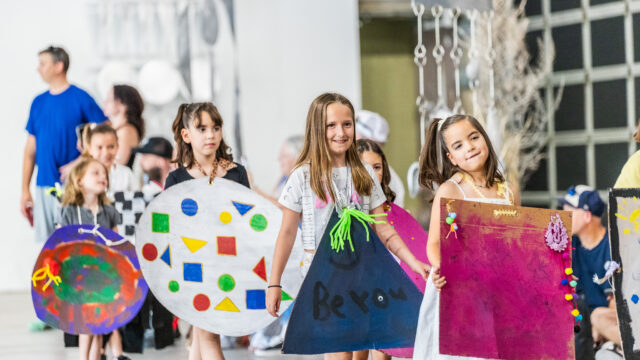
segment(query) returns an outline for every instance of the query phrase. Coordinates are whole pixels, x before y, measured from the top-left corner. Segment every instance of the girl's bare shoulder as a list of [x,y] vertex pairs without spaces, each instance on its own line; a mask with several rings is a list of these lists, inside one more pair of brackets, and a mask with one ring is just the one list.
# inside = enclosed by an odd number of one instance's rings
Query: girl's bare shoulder
[[447,181],[443,182],[438,188],[436,192],[436,197],[441,198],[460,199],[464,198],[459,187],[461,183],[463,178],[460,174],[456,174]]

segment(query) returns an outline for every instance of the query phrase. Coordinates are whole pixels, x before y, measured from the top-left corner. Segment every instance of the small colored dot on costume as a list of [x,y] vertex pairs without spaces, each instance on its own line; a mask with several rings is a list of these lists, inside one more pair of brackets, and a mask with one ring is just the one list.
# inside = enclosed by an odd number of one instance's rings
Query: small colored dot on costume
[[196,294],[198,295],[194,296],[193,303],[194,308],[199,311],[203,311],[207,310],[210,306],[210,302],[209,297],[203,294]]
[[575,317],[579,315],[580,315],[579,310],[577,309],[573,309],[575,310],[572,310],[571,314]]
[[268,223],[266,218],[264,215],[260,214],[254,214],[250,220],[250,225],[253,230],[260,232],[260,231],[264,231],[266,228]]
[[573,272],[574,271],[570,268],[566,268],[565,270],[565,274],[567,275],[571,275]]
[[221,212],[219,217],[221,222],[225,224],[231,223],[232,217],[230,213],[226,211],[222,211],[224,212]]
[[198,206],[195,200],[188,198],[187,198],[182,201],[181,206],[182,211],[185,215],[189,216],[193,216],[197,213],[198,209]]
[[581,315],[579,315],[575,317],[576,322],[577,321],[581,321],[583,320],[583,316]]
[[567,285],[569,283],[567,279],[562,279],[561,281],[561,285]]
[[173,280],[169,282],[168,287],[170,291],[175,293],[176,292],[178,291],[180,287],[178,282],[174,280]]
[[221,290],[227,292],[232,291],[235,287],[235,281],[231,275],[227,274],[222,274],[218,279],[218,285]]
[[566,294],[565,297],[566,300],[569,301],[573,300],[573,295],[570,294]]
[[631,301],[635,304],[637,304],[640,299],[638,295],[634,294],[631,298]]
[[574,280],[573,279],[570,283],[571,288],[572,287],[576,287],[577,286],[577,282]]
[[142,254],[144,258],[148,261],[153,261],[157,258],[158,252],[156,246],[150,243],[148,243],[143,246],[142,250]]

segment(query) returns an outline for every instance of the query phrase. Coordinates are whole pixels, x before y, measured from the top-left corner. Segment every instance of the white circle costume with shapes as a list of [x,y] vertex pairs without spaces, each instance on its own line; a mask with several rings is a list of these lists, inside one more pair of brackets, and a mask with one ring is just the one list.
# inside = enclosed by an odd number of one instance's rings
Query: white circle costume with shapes
[[[238,336],[252,333],[270,324],[274,319],[266,310],[266,293],[275,245],[282,219],[282,211],[270,202],[244,186],[222,178],[216,178],[211,185],[208,178],[201,178],[174,185],[154,199],[146,209],[139,222],[136,233],[136,248],[143,274],[156,298],[170,311],[178,317],[196,326],[215,333],[231,336]],[[285,311],[296,297],[302,281],[299,262],[303,252],[301,246],[296,242],[282,277],[282,297],[281,312]]]

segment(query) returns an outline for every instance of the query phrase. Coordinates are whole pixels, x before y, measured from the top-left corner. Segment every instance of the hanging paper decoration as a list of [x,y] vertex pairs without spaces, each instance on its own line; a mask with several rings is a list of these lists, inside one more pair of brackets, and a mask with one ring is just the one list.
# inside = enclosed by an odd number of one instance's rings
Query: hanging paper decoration
[[[266,312],[266,296],[267,282],[276,241],[282,219],[282,213],[275,205],[247,188],[229,180],[218,178],[210,185],[207,177],[174,185],[156,197],[148,206],[141,218],[136,233],[136,249],[141,259],[142,270],[156,298],[170,311],[180,318],[196,326],[215,333],[232,336],[246,335],[265,327],[273,321],[273,317]],[[285,310],[297,296],[302,279],[299,263],[303,252],[301,246],[296,242],[282,278],[283,301],[280,310]]]
[[[429,262],[426,253],[426,247],[428,238],[427,234],[420,224],[407,211],[392,202],[390,205],[385,205],[385,210],[387,214],[387,220],[403,240],[409,249],[417,259],[429,265]],[[400,262],[401,267],[421,292],[424,293],[426,285],[425,280],[419,275],[412,271],[410,267],[405,262]],[[389,355],[394,357],[405,358],[413,358],[413,347],[406,348],[386,349],[382,350]]]
[[609,193],[609,234],[612,263],[609,264],[605,278],[611,274],[615,296],[616,306],[624,356],[625,359],[640,359],[640,240],[640,189],[612,189]]
[[422,295],[378,238],[374,231],[369,231],[368,238],[365,228],[358,222],[353,222],[349,228],[354,250],[347,249],[337,252],[332,249],[330,231],[339,220],[338,214],[334,211],[294,305],[283,345],[283,354],[316,354],[367,349],[380,349],[410,347],[414,344],[419,311]]
[[36,261],[31,280],[31,292],[35,311],[38,318],[53,327],[72,334],[106,334],[128,323],[139,311],[145,299],[148,289],[147,285],[142,276],[133,245],[111,230],[91,225],[70,225],[58,229],[49,237]]
[[[570,226],[571,221],[569,212],[479,203],[457,200],[441,199],[441,251],[442,255],[441,272],[448,284],[441,290],[440,309],[440,354],[496,359],[574,359],[573,326],[579,315],[572,307],[573,294],[568,292],[558,279],[567,278],[567,285],[575,285],[568,280],[571,274],[571,259],[569,249],[561,255],[547,246],[545,235],[551,217],[565,226]],[[450,213],[456,213],[456,222],[460,224],[456,237],[444,235],[452,228],[445,218]]]

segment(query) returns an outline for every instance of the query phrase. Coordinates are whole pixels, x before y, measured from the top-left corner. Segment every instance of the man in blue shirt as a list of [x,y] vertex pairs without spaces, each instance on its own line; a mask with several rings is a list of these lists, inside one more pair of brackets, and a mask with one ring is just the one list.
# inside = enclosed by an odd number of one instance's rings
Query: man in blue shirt
[[[69,83],[67,79],[67,71],[69,67],[69,56],[63,48],[50,46],[39,53],[38,71],[42,78],[49,86],[49,90],[39,95],[33,100],[26,128],[28,135],[24,153],[22,180],[21,212],[34,226],[36,240],[44,242],[54,229],[54,219],[57,201],[52,195],[47,194],[48,190],[61,180],[69,170],[69,164],[78,157],[76,127],[81,124],[91,122],[104,122],[107,118],[93,99],[84,91]],[[38,169],[36,183],[36,198],[34,203],[30,190],[30,184],[35,165]]]
[[584,300],[590,313],[591,330],[594,341],[609,341],[619,346],[621,342],[613,293],[610,283],[606,281],[602,284],[597,284],[593,280],[595,274],[600,278],[604,277],[610,261],[610,247],[607,229],[602,224],[601,218],[606,207],[596,190],[583,184],[569,188],[568,194],[559,200],[564,210],[572,211],[572,229],[573,233],[572,244],[573,248],[572,257],[573,272],[577,280],[577,292],[580,298]]

